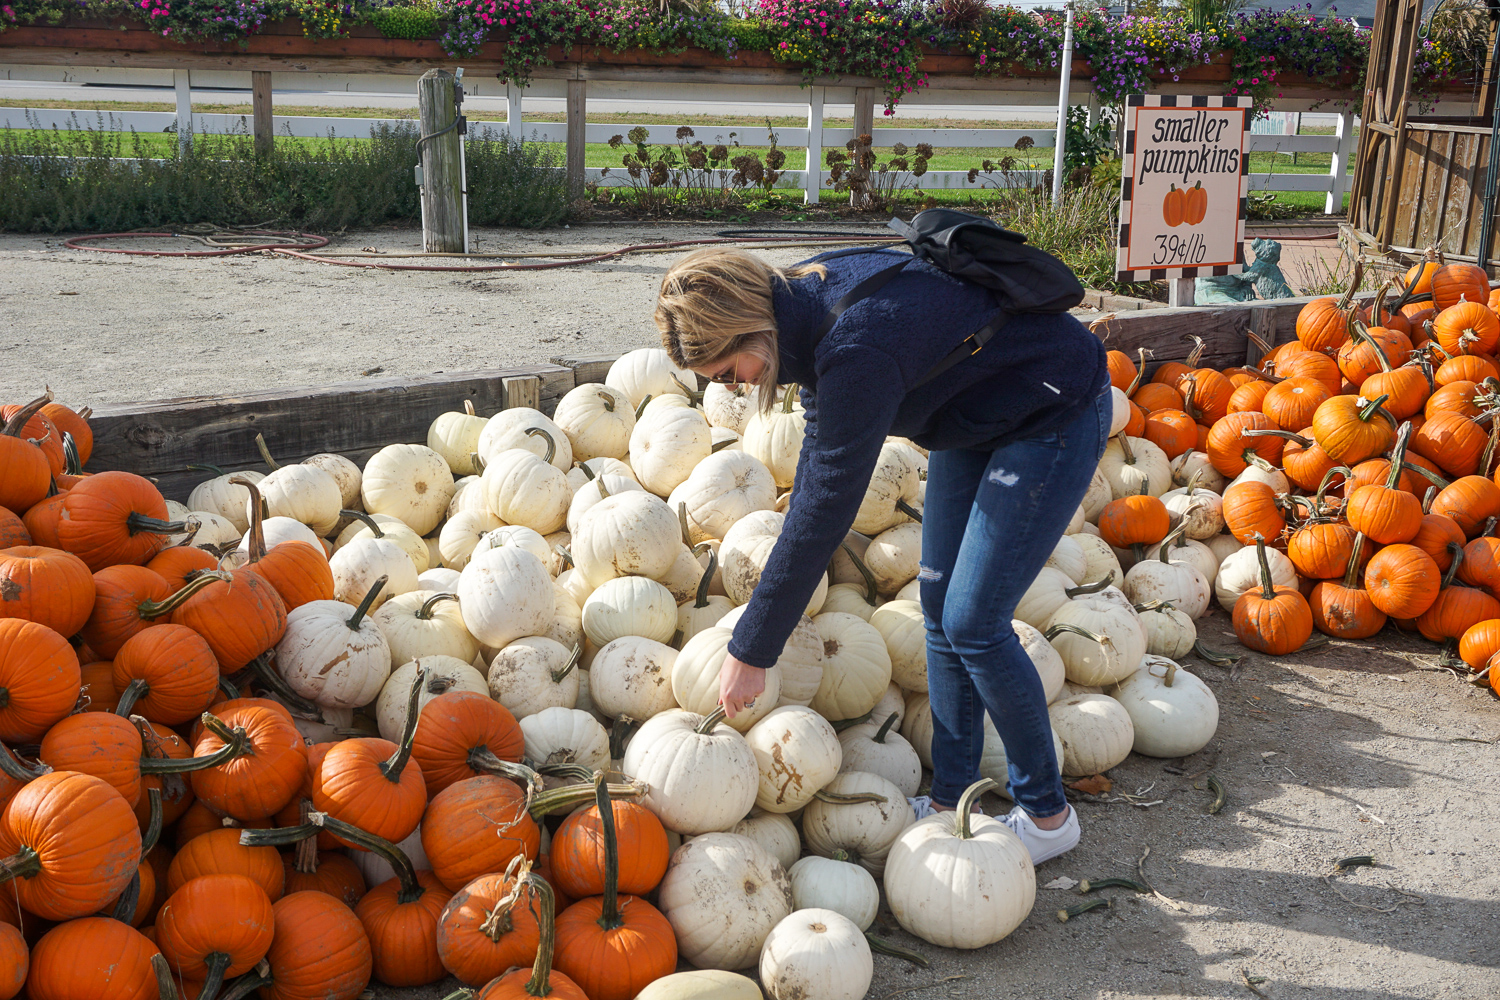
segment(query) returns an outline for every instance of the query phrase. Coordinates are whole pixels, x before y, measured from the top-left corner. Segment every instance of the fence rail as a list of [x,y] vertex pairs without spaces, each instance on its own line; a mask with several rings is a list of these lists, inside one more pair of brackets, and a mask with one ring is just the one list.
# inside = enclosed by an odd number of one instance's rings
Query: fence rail
[[[1248,147],[1254,152],[1332,153],[1332,163],[1327,174],[1260,172],[1250,174],[1251,191],[1325,192],[1327,212],[1340,212],[1349,181],[1347,173],[1353,133],[1351,116],[1341,114],[1335,136],[1251,134]],[[93,110],[0,108],[0,128],[75,129],[93,127],[109,131],[177,132],[178,115],[174,112],[108,112]],[[878,128],[870,132],[877,148],[889,148],[900,142],[912,147],[924,142],[940,149],[1008,149],[1027,137],[1034,148],[1053,148],[1056,134],[1050,129]],[[274,116],[275,134],[307,138],[327,137],[369,138],[377,127],[408,123],[412,120],[307,116]],[[982,186],[1029,186],[1045,182],[1048,170],[1028,169],[982,176],[972,183],[965,170],[931,170],[911,182],[921,189],[976,189]],[[526,122],[517,118],[506,121],[470,121],[470,141],[481,141],[519,133],[524,139],[559,144],[567,143],[567,123]],[[807,148],[816,130],[820,149],[840,148],[856,136],[853,128],[777,127],[774,131],[782,148]],[[676,144],[678,125],[585,124],[585,142],[599,144],[637,128],[646,129],[648,144]],[[197,134],[249,133],[253,124],[249,115],[192,113],[190,130]],[[761,128],[695,127],[694,137],[710,145],[734,138],[744,146],[765,144]],[[809,200],[816,200],[808,170],[784,170],[776,187],[809,191]],[[606,183],[625,177],[621,167],[585,169],[587,179]],[[830,173],[825,169],[815,189],[828,190]]]

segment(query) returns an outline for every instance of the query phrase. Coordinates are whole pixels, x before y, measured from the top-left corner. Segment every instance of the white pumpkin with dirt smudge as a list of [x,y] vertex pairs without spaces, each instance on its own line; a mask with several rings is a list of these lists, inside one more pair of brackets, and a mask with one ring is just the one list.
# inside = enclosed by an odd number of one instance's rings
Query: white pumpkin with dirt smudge
[[1111,546],[1096,534],[1081,532],[1071,536],[1085,556],[1084,583],[1089,584],[1105,580],[1110,585],[1118,586],[1124,580],[1124,571]]
[[639,720],[645,720],[677,706],[671,683],[672,668],[678,653],[672,647],[652,639],[626,635],[601,646],[590,664],[590,698],[594,707],[611,718],[626,716]]
[[1219,707],[1212,690],[1197,676],[1180,667],[1174,660],[1159,656],[1146,656],[1137,672],[1108,691],[1123,707],[1131,719],[1134,732],[1132,750],[1142,755],[1160,758],[1186,757],[1199,751],[1213,738],[1218,725]]
[[749,837],[769,852],[788,871],[801,855],[801,839],[795,823],[785,814],[753,808],[749,816],[737,823],[729,832]]
[[883,444],[863,498],[852,525],[854,531],[870,536],[874,536],[910,518],[901,510],[897,503],[909,504],[917,498],[919,481],[917,465],[910,459],[914,452],[908,447],[896,441],[888,441]]
[[476,555],[461,573],[457,592],[464,623],[476,640],[487,646],[500,648],[520,637],[544,633],[555,617],[555,601],[552,581],[541,560],[530,552],[516,546],[505,546]]
[[874,611],[867,622],[879,631],[885,641],[891,664],[891,674],[889,679],[905,690],[924,691],[928,690],[925,617],[919,602],[893,599]]
[[[269,515],[289,517],[307,525],[319,538],[328,535],[339,524],[342,495],[336,482],[329,474],[315,467],[298,464],[277,467],[256,484]],[[248,506],[243,515],[248,518]]]
[[574,461],[582,462],[598,457],[624,459],[628,454],[629,438],[635,424],[634,408],[625,394],[610,386],[597,383],[584,383],[572,389],[559,400],[552,418],[568,438]]
[[632,477],[611,473],[605,473],[578,485],[571,500],[566,520],[567,530],[571,532],[575,531],[584,514],[603,499],[612,495],[632,491],[642,491],[646,490]]
[[627,575],[638,575],[654,579],[670,569],[681,546],[680,527],[676,516],[662,499],[644,490],[612,494],[586,510],[572,529],[572,553],[576,570],[587,581],[590,592],[611,578]]
[[356,539],[378,537],[394,543],[406,552],[419,575],[431,566],[430,550],[426,540],[398,518],[384,514],[368,514],[351,510],[350,523],[339,533],[333,544],[335,554]]
[[865,772],[850,771],[839,774],[829,782],[804,810],[802,818],[803,837],[809,851],[824,857],[832,857],[835,851],[841,850],[878,877],[883,873],[890,848],[902,831],[915,820],[912,808],[898,787],[883,777]]
[[504,523],[486,509],[481,511],[462,511],[448,518],[440,530],[438,545],[443,565],[460,570],[467,564],[479,542],[489,532],[501,527]]
[[[1235,605],[1242,594],[1261,587],[1260,566],[1255,545],[1238,547],[1221,562],[1214,584],[1215,596],[1221,608],[1232,614]],[[1297,588],[1297,575],[1295,566],[1282,551],[1266,546],[1265,557],[1274,586]]]
[[511,525],[524,525],[540,535],[545,535],[564,527],[572,493],[563,472],[528,450],[514,448],[494,454],[489,460],[481,480],[489,510],[504,523]]
[[519,720],[553,707],[571,708],[577,701],[580,679],[577,667],[581,649],[571,649],[552,639],[540,635],[520,638],[496,652],[488,667],[486,694],[506,708]]
[[1196,628],[1192,619],[1182,612],[1170,606],[1145,607],[1139,614],[1146,632],[1147,646],[1147,656],[1161,656],[1176,660],[1191,652],[1197,639]]
[[726,450],[711,454],[696,465],[687,478],[671,492],[667,502],[675,512],[681,503],[686,505],[685,518],[692,543],[713,539],[722,539],[735,522],[755,511],[774,509],[777,495],[776,485],[769,470],[758,459],[739,450]]
[[[719,550],[719,563],[727,596],[737,604],[742,605],[748,602],[767,564],[784,525],[785,515],[775,511],[765,510],[752,512],[735,523],[726,533]],[[809,600],[806,612],[809,616],[817,614],[826,595],[828,580],[826,572]]]
[[541,710],[518,721],[525,743],[525,759],[541,764],[575,763],[596,771],[608,767],[610,750],[608,734],[600,723],[588,712],[569,707],[555,707]]
[[737,435],[741,435],[752,414],[758,410],[760,397],[757,387],[745,384],[728,385],[710,382],[704,391],[702,405],[705,415],[712,426],[732,431]]
[[712,432],[701,411],[686,405],[668,405],[670,400],[652,400],[641,414],[631,434],[629,449],[629,462],[639,482],[651,493],[664,498],[688,478],[696,467],[712,454]]
[[416,590],[392,598],[371,615],[383,633],[390,648],[393,669],[422,656],[443,655],[452,657],[471,664],[479,650],[479,644],[465,627],[456,593]]
[[[998,794],[1010,799],[1008,759],[1004,745],[987,711],[983,716],[984,739],[979,766],[979,773],[982,777],[994,780],[999,787],[994,790]],[[1064,757],[1064,747],[1058,734],[1054,731],[1052,737],[1055,758],[1060,768]]]
[[914,748],[896,729],[900,718],[897,712],[890,710],[878,724],[874,713],[871,722],[846,729],[838,735],[843,751],[842,771],[861,771],[880,775],[899,787],[908,798],[915,796],[920,788],[922,772],[922,764]]
[[246,478],[257,485],[265,476],[257,471],[220,474],[195,486],[188,497],[187,506],[190,511],[215,514],[227,520],[234,526],[237,534],[244,534],[249,528],[248,504],[250,497],[248,489],[243,485],[234,484],[230,481],[237,478]]
[[879,911],[879,886],[867,869],[851,862],[839,851],[834,858],[811,856],[796,861],[787,871],[792,888],[795,911],[818,908],[832,910],[849,919],[862,931],[868,929]]
[[911,744],[923,766],[928,769],[932,770],[931,746],[933,735],[933,723],[929,698],[927,694],[910,694],[905,703],[905,713],[901,725],[901,734]]
[[595,644],[602,647],[615,639],[627,636],[639,636],[665,643],[671,641],[676,627],[677,605],[668,589],[656,581],[636,576],[626,576],[607,581],[592,592],[582,606],[582,625],[586,636]]
[[796,911],[776,925],[766,939],[759,961],[760,978],[771,1000],[802,1000],[813,996],[823,1000],[862,1000],[873,977],[873,956],[861,928],[842,914],[831,909],[811,908]]
[[1049,716],[1053,730],[1063,744],[1062,773],[1069,776],[1085,776],[1102,773],[1124,761],[1132,750],[1134,739],[1134,729],[1132,719],[1120,702],[1104,694],[1078,694],[1058,701],[1049,707]]
[[498,412],[488,421],[479,439],[477,451],[486,465],[493,464],[494,459],[505,451],[514,449],[527,450],[565,474],[573,465],[573,454],[569,438],[558,424],[535,408],[525,407],[512,407]]
[[[781,692],[778,705],[811,705],[821,685],[825,658],[825,641],[810,617],[802,616],[783,648],[775,666],[781,675]],[[745,606],[741,605],[726,613],[719,621],[716,627],[733,630],[744,613]]]
[[922,527],[919,523],[907,522],[887,529],[872,539],[864,555],[864,562],[875,582],[877,591],[884,596],[892,596],[909,582],[917,578],[920,568]]
[[361,492],[366,512],[397,517],[419,535],[427,535],[442,521],[454,491],[453,474],[444,458],[426,445],[396,444],[381,449],[365,465],[362,476]]
[[372,586],[358,607],[339,601],[320,600],[306,603],[288,613],[286,630],[275,647],[277,671],[296,694],[324,707],[357,709],[375,700],[391,671],[390,650],[378,625],[368,616],[376,585]]
[[723,723],[720,711],[707,717],[680,709],[670,709],[647,720],[627,744],[621,767],[623,772],[646,784],[648,790],[641,800],[670,830],[689,835],[728,830],[747,815],[755,802],[759,778],[755,755],[742,735]]
[[812,709],[799,706],[786,706],[774,709],[748,730],[746,740],[755,754],[759,775],[756,805],[767,812],[791,813],[806,805],[818,791],[838,774],[842,764],[842,747],[838,735],[828,721]]
[[658,891],[659,907],[674,929],[681,959],[696,967],[732,970],[753,966],[771,930],[792,912],[790,881],[780,864],[754,840],[733,833],[711,832],[683,844],[673,855]]
[[[720,674],[732,632],[722,628],[711,628],[699,633],[684,643],[671,668],[671,691],[678,704],[687,710],[707,715],[719,704]],[[725,723],[743,734],[773,711],[780,696],[781,684],[781,670],[774,665],[763,672],[765,689],[752,700],[756,703]]]
[[399,742],[408,717],[407,710],[412,683],[420,671],[425,671],[422,689],[418,697],[418,713],[429,702],[448,692],[459,691],[471,692],[489,696],[484,676],[471,664],[453,657],[439,655],[418,658],[402,665],[393,671],[380,692],[375,711],[378,728],[382,737],[392,742]]
[[1122,434],[1111,438],[1098,466],[1110,486],[1112,500],[1138,495],[1144,491],[1147,495],[1159,497],[1172,488],[1170,464],[1165,452],[1153,442],[1144,438],[1128,437]]
[[884,637],[873,625],[854,615],[831,613],[818,615],[812,622],[823,639],[823,671],[818,691],[810,706],[825,717],[832,720],[855,719],[868,713],[883,696],[892,678],[891,659]]
[[955,812],[931,814],[907,828],[891,848],[884,879],[886,893],[893,915],[905,930],[941,948],[977,949],[1001,940],[1017,928],[1031,912],[1036,894],[1035,872],[1028,851],[1018,836],[998,819],[969,811],[972,803],[992,782],[984,780],[967,789]]
[[1076,683],[1088,685],[1113,683],[1133,673],[1145,654],[1145,636],[1138,617],[1128,604],[1123,608],[1112,601],[1099,595],[1085,595],[1065,603],[1050,619],[1044,633],[1063,660],[1067,678]]
[[760,987],[754,980],[739,974],[720,970],[694,970],[670,975],[654,981],[636,996],[635,1000],[765,1000]]

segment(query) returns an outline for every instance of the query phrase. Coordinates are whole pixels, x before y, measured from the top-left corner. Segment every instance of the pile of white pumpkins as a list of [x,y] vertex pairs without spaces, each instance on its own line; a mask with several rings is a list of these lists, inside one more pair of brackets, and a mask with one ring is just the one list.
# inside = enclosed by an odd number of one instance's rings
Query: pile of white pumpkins
[[[518,718],[529,761],[620,771],[648,786],[642,802],[662,819],[675,849],[669,871],[723,889],[664,904],[684,960],[701,969],[741,970],[758,962],[772,995],[792,995],[789,975],[817,998],[863,997],[873,967],[863,934],[877,915],[880,876],[895,917],[906,930],[941,947],[976,948],[1005,937],[1029,914],[1036,881],[1025,847],[996,820],[975,816],[962,843],[951,813],[916,822],[909,804],[932,761],[924,624],[917,589],[927,454],[903,438],[886,442],[857,519],[751,710],[725,722],[717,719],[718,674],[730,636],[782,529],[805,419],[792,391],[762,413],[754,389],[710,384],[704,392],[658,348],[624,354],[601,383],[580,384],[560,399],[551,418],[529,407],[479,417],[470,406],[437,417],[424,444],[391,444],[359,466],[334,454],[250,476],[264,500],[264,544],[303,539],[329,551],[338,599],[356,606],[379,577],[387,579],[365,624],[330,657],[316,626],[293,611],[275,665],[293,691],[320,710],[295,712],[309,740],[339,739],[366,708],[385,738],[400,739],[411,682],[420,666],[434,679],[421,704],[447,690],[484,692]],[[1083,504],[1019,607],[1012,626],[1042,679],[1063,774],[1096,775],[1136,752],[1165,759],[1193,754],[1213,737],[1219,710],[1210,688],[1175,662],[1194,648],[1194,619],[1207,611],[1213,587],[1225,609],[1258,581],[1254,553],[1222,533],[1218,494],[1225,485],[1200,452],[1157,462],[1150,442],[1133,438],[1125,450],[1113,439]],[[1190,483],[1162,497],[1182,529],[1150,554],[1111,549],[1093,525],[1109,501],[1138,493],[1143,479]],[[248,552],[248,491],[227,474],[202,483],[172,514],[200,523],[191,545]],[[833,911],[853,927],[816,922],[847,960],[819,972],[779,951],[773,927],[806,908]],[[981,774],[1006,789],[1005,749],[986,716]],[[620,719],[641,724],[612,761],[611,727]],[[423,867],[418,835],[401,845]],[[931,853],[950,853],[957,864],[931,864]]]

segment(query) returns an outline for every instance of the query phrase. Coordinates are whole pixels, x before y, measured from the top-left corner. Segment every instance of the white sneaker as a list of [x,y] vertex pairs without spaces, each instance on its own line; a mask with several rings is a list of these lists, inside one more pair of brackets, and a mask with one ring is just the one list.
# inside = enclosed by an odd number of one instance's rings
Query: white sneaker
[[1043,830],[1037,826],[1030,816],[1018,805],[1000,819],[1014,832],[1018,835],[1030,854],[1034,867],[1070,850],[1079,843],[1081,832],[1076,811],[1069,806],[1069,814],[1063,825],[1055,830]]

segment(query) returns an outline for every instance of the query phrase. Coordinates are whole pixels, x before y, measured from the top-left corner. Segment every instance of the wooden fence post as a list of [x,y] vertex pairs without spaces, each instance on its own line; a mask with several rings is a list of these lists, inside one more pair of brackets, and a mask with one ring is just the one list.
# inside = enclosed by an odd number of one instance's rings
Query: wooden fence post
[[1332,185],[1325,201],[1325,214],[1340,214],[1343,210],[1343,198],[1349,187],[1348,165],[1356,145],[1354,132],[1352,111],[1346,109],[1339,114],[1336,129],[1338,144],[1331,157],[1330,173],[1332,181]]
[[512,141],[519,142],[524,140],[522,106],[523,88],[513,80],[508,82],[506,86],[507,106],[507,130]]
[[809,88],[807,125],[808,131],[807,154],[807,171],[804,184],[804,203],[816,204],[820,201],[821,179],[821,170],[823,158],[822,137],[825,87],[815,85]]
[[432,253],[464,253],[468,249],[464,244],[465,227],[461,172],[461,144],[456,128],[450,128],[456,120],[454,76],[446,71],[434,68],[420,77],[418,94],[421,134],[429,138],[421,143],[420,163],[422,172],[421,201],[425,251]]
[[[853,119],[853,129],[856,142],[861,135],[869,135],[873,138],[873,113],[875,89],[868,87],[855,87],[854,92]],[[857,205],[858,192],[851,190],[850,205]]]
[[267,155],[272,152],[274,144],[272,75],[271,71],[252,71],[252,97],[253,129],[255,149],[258,155]]
[[191,103],[190,69],[174,69],[173,74],[176,110],[176,122],[179,156],[185,156],[191,147],[193,126],[192,120]]
[[565,174],[569,198],[574,199],[583,196],[586,174],[586,125],[587,81],[579,79],[568,79],[566,97],[566,170]]

